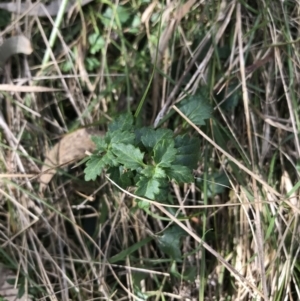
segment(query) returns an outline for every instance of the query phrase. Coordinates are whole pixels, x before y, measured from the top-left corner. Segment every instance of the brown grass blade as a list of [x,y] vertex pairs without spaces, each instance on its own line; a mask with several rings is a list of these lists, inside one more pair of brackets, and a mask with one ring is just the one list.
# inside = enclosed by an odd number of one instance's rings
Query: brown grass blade
[[0,91],[5,92],[51,92],[62,91],[62,89],[52,88],[41,86],[19,86],[11,84],[0,84]]

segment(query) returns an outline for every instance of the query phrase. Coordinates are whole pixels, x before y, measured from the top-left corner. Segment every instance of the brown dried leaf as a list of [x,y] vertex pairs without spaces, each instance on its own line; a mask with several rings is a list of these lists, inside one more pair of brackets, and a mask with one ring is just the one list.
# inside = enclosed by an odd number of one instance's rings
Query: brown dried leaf
[[0,66],[2,66],[10,56],[21,53],[28,55],[32,53],[33,50],[30,41],[25,36],[19,35],[21,36],[17,36],[11,37],[5,40],[0,46]]
[[95,144],[92,142],[91,137],[93,135],[103,135],[104,133],[100,131],[92,129],[87,129],[83,128],[69,134],[63,137],[48,153],[44,162],[42,169],[42,173],[40,177],[40,192],[44,191],[48,184],[56,173],[56,168],[59,167],[65,166],[75,161],[83,159],[86,151],[91,152],[95,150]]

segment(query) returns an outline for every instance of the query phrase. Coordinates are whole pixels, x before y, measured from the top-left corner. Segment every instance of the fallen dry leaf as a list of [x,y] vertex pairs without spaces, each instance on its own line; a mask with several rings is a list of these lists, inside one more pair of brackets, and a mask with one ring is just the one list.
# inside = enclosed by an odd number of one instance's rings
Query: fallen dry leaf
[[25,36],[19,35],[21,36],[17,36],[11,37],[5,40],[4,41],[0,46],[0,67],[3,65],[10,56],[21,53],[28,55],[32,53],[33,50],[30,41]]
[[42,173],[40,177],[40,192],[43,192],[55,174],[57,169],[55,168],[65,166],[76,161],[83,159],[86,151],[92,152],[95,148],[95,144],[91,140],[91,135],[103,135],[104,133],[100,131],[93,129],[87,129],[83,128],[75,131],[63,137],[47,154],[42,169]]

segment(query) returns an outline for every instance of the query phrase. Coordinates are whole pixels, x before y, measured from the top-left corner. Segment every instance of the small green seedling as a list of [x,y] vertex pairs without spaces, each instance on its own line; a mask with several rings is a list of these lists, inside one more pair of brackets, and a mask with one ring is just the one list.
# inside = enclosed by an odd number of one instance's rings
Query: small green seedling
[[[164,128],[154,129],[151,127],[137,127],[134,123],[134,117],[128,113],[120,116],[108,126],[108,130],[104,137],[94,136],[91,138],[96,145],[96,150],[89,158],[86,163],[85,176],[85,181],[94,180],[106,169],[111,179],[119,185],[124,188],[131,186],[136,187],[135,194],[139,196],[163,202],[167,200],[169,182],[174,181],[177,183],[189,183],[194,182],[193,171],[197,166],[199,153],[200,143],[199,139],[188,135],[175,135],[173,131]],[[204,124],[204,120],[210,117],[211,111],[210,106],[204,103],[201,98],[197,100],[194,95],[192,98],[182,103],[181,110],[194,122],[199,125]]]

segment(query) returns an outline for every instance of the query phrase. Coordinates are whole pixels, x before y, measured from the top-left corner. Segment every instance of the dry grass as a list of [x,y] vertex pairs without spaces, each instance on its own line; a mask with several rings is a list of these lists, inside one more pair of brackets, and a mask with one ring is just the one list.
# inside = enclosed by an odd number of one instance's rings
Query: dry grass
[[[295,1],[166,1],[140,1],[105,3],[91,2],[81,8],[70,9],[62,18],[13,13],[9,22],[0,23],[2,39],[20,32],[30,38],[34,51],[31,56],[11,58],[6,64],[1,77],[1,84],[11,85],[0,87],[0,261],[15,272],[25,294],[29,292],[38,300],[146,300],[191,300],[300,300],[299,273],[299,165],[300,151],[299,134],[300,57],[298,49],[299,24],[299,3]],[[175,206],[167,208],[160,203],[152,202],[150,215],[137,208],[131,192],[121,190],[103,175],[96,183],[84,182],[82,166],[59,169],[44,192],[39,191],[38,178],[47,152],[66,134],[79,128],[93,126],[102,131],[119,112],[136,109],[145,100],[140,116],[141,125],[162,124],[178,132],[186,129],[201,137],[201,158],[194,185],[179,187],[174,184],[171,188]],[[176,103],[204,88],[214,108],[213,119],[200,129],[178,111]],[[171,223],[176,224],[187,233],[182,242],[183,261],[176,264],[158,248],[156,238]],[[227,183],[214,183],[214,174],[226,175]],[[54,35],[56,42],[51,46],[50,36],[55,23],[61,28]],[[161,120],[172,107],[175,113]],[[120,11],[108,8],[117,6],[128,10]],[[52,88],[43,92],[36,87]],[[64,147],[72,154],[71,144]]]

